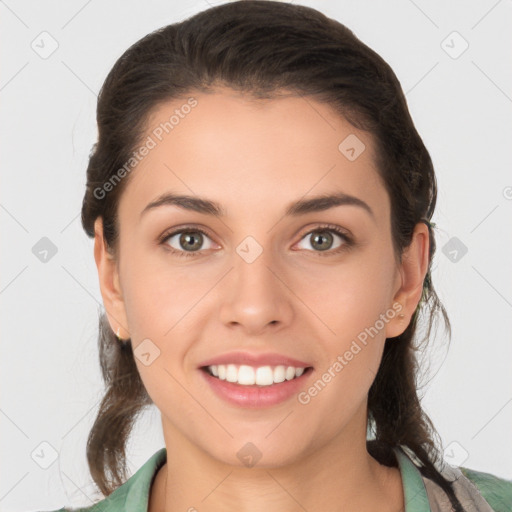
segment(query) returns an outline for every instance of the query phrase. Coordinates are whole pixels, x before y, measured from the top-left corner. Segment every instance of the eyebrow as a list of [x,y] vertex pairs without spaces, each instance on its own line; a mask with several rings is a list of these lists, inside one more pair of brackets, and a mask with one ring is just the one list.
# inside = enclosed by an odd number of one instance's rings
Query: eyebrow
[[[285,216],[291,216],[295,217],[309,213],[323,211],[337,206],[348,205],[360,207],[363,209],[375,219],[374,212],[367,203],[357,197],[340,192],[333,194],[326,194],[317,196],[307,199],[302,199],[290,204],[285,211]],[[148,204],[141,213],[140,218],[149,211],[162,206],[176,206],[188,210],[216,217],[225,217],[226,213],[219,203],[203,198],[187,195],[179,195],[169,192],[163,194]]]

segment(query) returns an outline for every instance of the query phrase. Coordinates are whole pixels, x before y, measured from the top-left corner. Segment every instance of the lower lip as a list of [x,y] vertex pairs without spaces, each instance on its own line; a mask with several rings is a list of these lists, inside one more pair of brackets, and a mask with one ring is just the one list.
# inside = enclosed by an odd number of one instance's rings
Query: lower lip
[[310,366],[302,375],[291,380],[266,386],[250,385],[242,385],[217,378],[211,375],[205,369],[200,369],[201,374],[219,397],[234,405],[249,408],[258,408],[272,406],[284,402],[294,395],[298,393],[313,370]]

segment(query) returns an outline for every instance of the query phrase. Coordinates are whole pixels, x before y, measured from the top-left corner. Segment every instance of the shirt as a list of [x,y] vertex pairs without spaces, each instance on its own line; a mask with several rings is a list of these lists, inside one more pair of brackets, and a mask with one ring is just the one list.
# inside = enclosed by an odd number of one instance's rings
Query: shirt
[[[453,467],[445,464],[440,473],[452,480],[456,480],[452,487],[466,512],[512,512],[512,480],[503,479],[491,474],[462,467]],[[52,512],[147,512],[151,486],[154,478],[167,459],[166,448],[162,448],[152,456],[123,484],[104,499],[87,508],[62,508]],[[405,508],[405,512],[451,512],[451,504],[448,497],[438,485],[421,474],[417,466],[403,447],[394,448],[402,479]]]

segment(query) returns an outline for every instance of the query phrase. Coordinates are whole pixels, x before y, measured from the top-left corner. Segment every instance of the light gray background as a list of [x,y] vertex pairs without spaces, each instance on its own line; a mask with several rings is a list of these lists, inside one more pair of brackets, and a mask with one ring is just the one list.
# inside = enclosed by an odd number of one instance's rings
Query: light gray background
[[[0,487],[0,510],[14,512],[90,504],[95,497],[86,465],[85,442],[103,392],[96,347],[98,307],[101,302],[91,240],[83,233],[79,219],[88,156],[96,135],[95,117],[96,95],[113,63],[129,45],[156,28],[181,20],[218,2],[194,1],[31,1],[0,0],[2,69],[0,78],[2,165],[0,212],[2,231],[0,297],[2,312],[1,405],[0,412],[2,461]],[[398,0],[383,2],[346,0],[340,1],[301,1],[346,24],[363,41],[385,58],[397,75],[405,92],[415,124],[434,160],[439,186],[438,207],[434,219],[438,226],[438,252],[435,260],[434,283],[449,313],[454,330],[450,350],[442,336],[432,342],[430,381],[423,389],[425,407],[442,437],[447,461],[512,479],[512,388],[511,384],[512,342],[512,240],[510,226],[512,211],[511,141],[512,135],[511,1],[419,1]],[[138,423],[127,452],[132,473],[163,444],[158,410],[152,409]],[[45,236],[56,246],[56,254],[43,263],[31,250]],[[47,59],[36,53],[51,49],[51,39],[42,32],[47,31],[59,46]],[[463,243],[468,252],[455,254],[447,243]],[[52,461],[52,446],[58,457],[47,469],[40,467]],[[452,31],[456,31],[470,46],[459,56],[464,41]]]

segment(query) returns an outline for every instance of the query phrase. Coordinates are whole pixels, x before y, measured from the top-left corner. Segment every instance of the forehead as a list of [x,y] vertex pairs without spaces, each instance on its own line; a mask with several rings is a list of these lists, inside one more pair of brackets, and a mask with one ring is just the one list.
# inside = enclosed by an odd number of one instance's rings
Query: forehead
[[149,202],[167,191],[183,194],[207,197],[223,205],[227,215],[253,214],[262,210],[280,212],[284,205],[307,195],[341,192],[359,197],[372,205],[377,217],[389,214],[388,198],[384,186],[375,166],[374,146],[371,134],[357,129],[328,105],[303,96],[288,96],[269,99],[256,99],[223,87],[212,93],[198,93],[160,104],[150,115],[140,144],[148,148],[133,169],[130,181],[121,198],[120,213],[140,213]]

